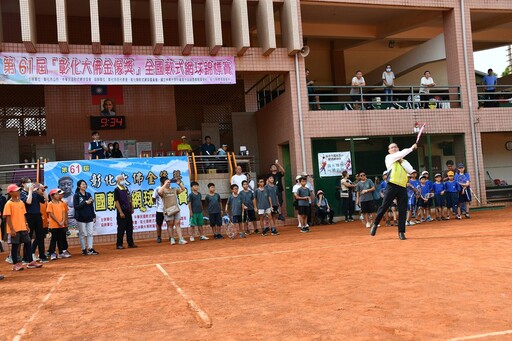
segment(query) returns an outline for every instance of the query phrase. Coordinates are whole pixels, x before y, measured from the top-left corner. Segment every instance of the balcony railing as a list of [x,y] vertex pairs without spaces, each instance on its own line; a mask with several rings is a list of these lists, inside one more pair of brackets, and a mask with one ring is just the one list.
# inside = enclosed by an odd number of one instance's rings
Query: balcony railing
[[[512,107],[512,85],[496,85],[492,87],[485,85],[478,85],[477,90],[478,100],[480,107]],[[494,91],[486,90],[489,88],[494,88]]]
[[[314,86],[308,87],[308,102],[311,110],[370,110],[393,109],[443,109],[458,108],[462,107],[460,85],[440,85],[429,89],[429,94],[419,93],[421,86],[396,86],[392,88],[393,94],[386,93],[387,87],[381,86],[366,86],[362,87],[344,86]],[[350,90],[354,89],[358,90],[356,94],[350,94]]]

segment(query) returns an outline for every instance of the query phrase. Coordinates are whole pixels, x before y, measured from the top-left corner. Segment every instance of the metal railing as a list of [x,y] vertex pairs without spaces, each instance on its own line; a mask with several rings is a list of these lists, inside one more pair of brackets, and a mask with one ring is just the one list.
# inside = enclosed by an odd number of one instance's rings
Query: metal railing
[[38,160],[37,162],[33,163],[9,164],[4,165],[0,165],[0,184],[6,184],[19,183],[22,177],[26,177],[30,178],[33,182],[44,182],[44,171],[43,167],[44,163],[42,163]]
[[285,92],[285,74],[269,74],[264,76],[257,82],[245,92],[246,95],[252,91],[252,90],[256,90],[258,109],[260,109],[278,97]]
[[[441,85],[427,89],[429,93],[420,93],[421,86],[396,86],[391,89],[393,93],[385,92],[390,89],[384,86],[366,86],[362,87],[344,86],[312,86],[308,87],[308,102],[312,110],[369,110],[392,109],[448,109],[454,107],[462,107],[460,85]],[[355,93],[349,93],[353,88]]]
[[225,173],[227,177],[231,178],[234,173],[237,166],[241,166],[243,172],[253,172],[254,168],[254,156],[248,156],[236,155],[232,152],[225,155],[215,155],[211,156],[195,155],[193,152],[189,157],[189,161],[191,172],[191,180],[197,180],[199,174],[210,174]]
[[[484,85],[477,85],[477,91],[478,101],[481,107],[512,107],[512,85],[496,85],[492,86]],[[489,88],[494,90],[488,90]]]

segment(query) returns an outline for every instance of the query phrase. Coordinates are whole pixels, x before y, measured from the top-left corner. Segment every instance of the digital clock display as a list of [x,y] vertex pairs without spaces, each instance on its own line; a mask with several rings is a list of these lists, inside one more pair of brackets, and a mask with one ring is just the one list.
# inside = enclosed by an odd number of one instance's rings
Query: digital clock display
[[91,130],[99,130],[120,129],[125,129],[126,127],[125,116],[90,116],[90,122]]

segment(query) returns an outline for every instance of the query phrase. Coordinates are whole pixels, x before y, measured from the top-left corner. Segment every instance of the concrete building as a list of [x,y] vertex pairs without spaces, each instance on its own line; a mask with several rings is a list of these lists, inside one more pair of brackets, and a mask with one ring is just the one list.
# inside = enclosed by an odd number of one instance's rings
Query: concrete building
[[[283,0],[1,0],[0,35],[2,58],[10,53],[55,54],[190,56],[236,56],[236,85],[122,85],[122,102],[116,109],[126,117],[126,130],[102,131],[103,139],[150,141],[158,149],[170,150],[172,141],[186,134],[197,147],[206,135],[211,135],[215,144],[228,143],[235,152],[243,144],[254,154],[260,172],[266,172],[270,163],[279,158],[285,166],[288,212],[293,213],[290,189],[295,175],[304,171],[315,174],[315,187],[323,189],[333,203],[339,177],[319,177],[318,153],[342,151],[350,152],[353,168],[375,176],[382,173],[387,146],[392,140],[404,148],[415,141],[414,129],[417,123],[427,122],[427,129],[418,152],[410,157],[415,168],[433,173],[442,170],[447,159],[465,163],[473,179],[473,189],[482,202],[487,202],[486,186],[491,187],[490,177],[511,183],[512,114],[505,87],[502,106],[483,106],[478,103],[485,88],[477,88],[473,63],[473,51],[508,45],[512,39],[512,1],[455,0],[423,1],[384,0],[306,1]],[[83,158],[83,145],[90,137],[89,116],[98,114],[98,104],[92,104],[91,85],[0,85],[0,128],[19,128],[20,160],[38,158],[37,146],[52,149],[58,160]],[[435,110],[421,109],[414,103],[423,72],[430,71],[437,86],[433,91]],[[354,100],[347,95],[355,70],[362,70],[367,86],[363,90],[364,107],[354,110]],[[383,105],[382,73],[387,63],[392,65],[398,87],[389,105]],[[307,92],[305,68],[309,68],[321,110],[316,110],[315,97]],[[300,53],[305,44],[311,49],[307,57]]]

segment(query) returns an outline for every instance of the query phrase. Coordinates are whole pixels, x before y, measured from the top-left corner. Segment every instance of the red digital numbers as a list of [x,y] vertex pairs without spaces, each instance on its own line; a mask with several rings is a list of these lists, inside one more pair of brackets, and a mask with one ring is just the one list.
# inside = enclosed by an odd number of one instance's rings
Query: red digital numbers
[[91,116],[91,128],[92,130],[103,129],[124,129],[125,127],[125,117],[123,116],[101,117],[95,116]]
[[102,117],[101,120],[101,127],[104,128],[108,127],[109,125],[109,118],[105,117]]

